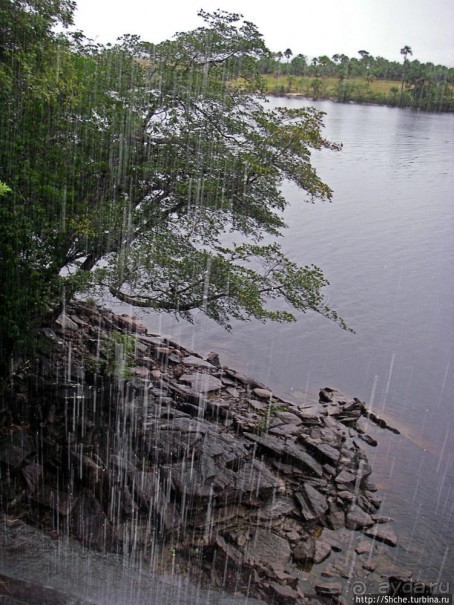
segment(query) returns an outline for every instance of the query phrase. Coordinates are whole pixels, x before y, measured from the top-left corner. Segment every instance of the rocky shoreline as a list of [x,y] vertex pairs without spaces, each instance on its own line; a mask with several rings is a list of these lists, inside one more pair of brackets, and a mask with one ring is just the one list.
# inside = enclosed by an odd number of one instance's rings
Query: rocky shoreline
[[123,553],[149,561],[152,569],[183,572],[202,584],[280,604],[339,601],[351,596],[358,581],[370,592],[391,576],[408,579],[408,574],[392,563],[392,550],[398,540],[391,520],[380,515],[381,497],[370,479],[371,471],[366,452],[376,444],[377,427],[394,430],[367,409],[365,402],[345,397],[331,388],[322,388],[318,399],[304,404],[284,400],[262,384],[221,363],[215,352],[204,358],[172,341],[152,333],[131,317],[81,302],[69,306],[54,325],[41,330],[46,349],[33,364],[16,369],[9,394],[0,411],[1,510],[45,529],[75,536],[87,547]]

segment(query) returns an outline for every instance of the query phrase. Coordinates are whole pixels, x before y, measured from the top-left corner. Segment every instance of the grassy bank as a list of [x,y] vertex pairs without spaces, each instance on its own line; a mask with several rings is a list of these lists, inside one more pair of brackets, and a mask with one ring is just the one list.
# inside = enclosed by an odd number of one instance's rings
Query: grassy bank
[[276,95],[297,94],[314,99],[331,99],[342,102],[376,103],[386,105],[417,108],[432,111],[454,111],[454,91],[452,86],[446,85],[437,87],[421,82],[416,85],[402,85],[400,81],[390,80],[367,79],[361,77],[341,79],[330,77],[319,77],[284,75],[264,75],[263,78],[267,92]]

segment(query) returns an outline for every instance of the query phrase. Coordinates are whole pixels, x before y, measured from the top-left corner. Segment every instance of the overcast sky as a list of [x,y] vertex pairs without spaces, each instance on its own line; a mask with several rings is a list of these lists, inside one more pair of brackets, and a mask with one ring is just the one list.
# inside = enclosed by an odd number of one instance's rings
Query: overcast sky
[[275,52],[289,48],[296,54],[302,53],[310,58],[325,54],[331,57],[334,53],[343,53],[351,57],[357,55],[358,50],[366,50],[374,56],[382,56],[390,60],[403,60],[399,50],[406,45],[412,46],[413,59],[454,67],[454,0],[285,0],[280,2],[273,0],[77,0],[76,26],[88,36],[102,42],[113,42],[124,33],[138,34],[147,41],[158,42],[172,37],[175,32],[193,29],[202,23],[196,12],[201,8],[210,11],[220,8],[232,12],[239,12],[257,25],[270,49]]

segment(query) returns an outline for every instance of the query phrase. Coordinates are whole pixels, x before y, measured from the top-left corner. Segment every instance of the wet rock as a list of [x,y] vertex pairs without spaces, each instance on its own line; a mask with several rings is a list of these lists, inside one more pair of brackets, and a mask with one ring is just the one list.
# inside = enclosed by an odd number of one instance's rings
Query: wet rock
[[215,420],[228,418],[229,414],[229,410],[230,406],[229,402],[221,400],[207,400],[205,403],[205,415],[210,416]]
[[290,424],[296,426],[296,427],[301,425],[303,421],[302,421],[301,417],[291,412],[285,411],[281,412],[278,412],[278,418],[284,422],[285,423]]
[[98,501],[90,490],[84,490],[78,499],[71,513],[71,518],[72,530],[86,547],[102,551],[106,551],[111,549],[113,544],[113,536],[112,529],[107,517]]
[[29,456],[30,452],[23,448],[10,444],[5,445],[7,446],[0,447],[0,461],[8,466],[15,468],[19,467],[24,460]]
[[134,471],[136,468],[134,464],[130,461],[130,456],[124,456],[115,454],[111,454],[109,460],[111,466],[119,471],[128,472]]
[[333,582],[331,583],[325,582],[327,583],[322,583],[316,584],[315,589],[317,594],[322,596],[326,596],[333,597],[342,595],[343,588],[342,584]]
[[295,546],[292,553],[294,560],[300,563],[310,563],[314,560],[315,550],[315,541],[313,537],[309,536],[304,539],[300,540]]
[[319,393],[319,401],[323,403],[331,403],[333,400],[333,393],[326,389],[322,389]]
[[121,316],[116,316],[116,319],[120,327],[121,327],[132,332],[135,332],[139,334],[147,334],[147,329],[142,323],[126,314],[122,314]]
[[223,387],[222,382],[217,378],[209,374],[197,373],[192,374],[185,374],[180,377],[180,381],[189,383],[194,391],[198,393],[206,393],[219,390]]
[[[322,388],[324,403],[295,404],[281,400],[268,387],[230,368],[220,368],[217,354],[211,354],[205,359],[170,340],[143,333],[138,334],[134,360],[137,376],[119,383],[108,377],[92,377],[98,415],[90,431],[77,420],[71,439],[69,461],[62,459],[57,443],[49,439],[43,470],[33,467],[34,451],[15,441],[7,444],[28,452],[16,451],[16,467],[9,465],[12,490],[25,479],[33,496],[49,488],[47,481],[62,485],[61,466],[78,480],[74,487],[83,500],[69,507],[58,494],[43,496],[43,503],[61,517],[85,543],[100,548],[120,540],[123,549],[148,545],[152,535],[158,549],[168,534],[178,536],[177,559],[190,560],[195,548],[203,548],[202,574],[213,573],[217,584],[259,595],[274,603],[301,603],[294,562],[320,563],[351,540],[345,515],[349,511],[348,526],[364,528],[365,517],[379,506],[381,500],[369,490],[370,467],[361,451],[365,446],[357,434],[368,435],[365,407],[359,400],[345,400],[330,387]],[[98,339],[106,339],[111,329],[137,333],[136,320],[125,318],[118,320],[113,313],[94,308],[84,313],[73,306],[67,312],[79,327],[78,336],[56,324],[55,339],[63,344],[71,340],[73,365],[83,368],[91,356],[96,356]],[[39,419],[54,436],[60,430],[62,406],[71,402],[71,414],[82,405],[87,416],[92,410],[81,384],[70,384],[47,401],[48,389]],[[46,369],[47,383],[66,384],[68,377],[68,353],[62,345],[53,349],[62,362],[58,371],[52,363]],[[144,530],[133,546],[130,516]],[[319,526],[323,526],[322,536],[315,539]],[[76,521],[76,515],[87,520],[83,524]],[[49,413],[50,404],[54,406],[51,422]],[[367,564],[363,555],[357,560]]]
[[[277,426],[273,426],[268,430],[269,434],[284,437],[296,436],[299,432],[299,426],[291,424],[283,424],[278,421]],[[272,425],[275,423],[271,423]]]
[[220,367],[221,366],[219,354],[215,352],[210,352],[207,356],[206,360],[214,366],[216,367]]
[[346,517],[346,527],[353,530],[362,528],[374,525],[374,522],[370,515],[357,506],[353,504],[348,511]]
[[323,542],[330,545],[332,551],[339,552],[342,550],[344,544],[350,539],[349,532],[344,529],[340,531],[338,530],[332,530],[324,527],[320,538]]
[[133,376],[144,379],[148,378],[150,375],[150,371],[148,367],[144,366],[139,366],[132,368],[130,371]]
[[345,469],[344,469],[336,476],[335,481],[339,484],[350,485],[350,486],[354,484],[356,480],[356,476],[349,471]]
[[190,366],[194,367],[203,368],[214,369],[215,367],[213,364],[208,361],[206,361],[199,357],[193,355],[182,358],[182,363],[186,366]]
[[375,495],[370,492],[366,492],[362,494],[358,494],[357,502],[360,507],[367,512],[371,514],[375,513],[379,509],[381,505],[382,501],[381,497]]
[[46,485],[33,493],[32,499],[37,502],[56,512],[63,517],[69,516],[73,511],[78,502],[78,497],[66,492],[63,492]]
[[290,560],[291,550],[288,541],[272,532],[258,528],[250,542],[247,545],[245,551],[245,561],[251,564],[257,563],[264,565],[286,564]]
[[253,390],[253,394],[262,399],[270,400],[273,396],[272,392],[266,389],[260,388],[254,388]]
[[323,540],[323,538],[321,538],[315,541],[314,563],[318,564],[326,560],[330,556],[332,549],[331,544]]
[[280,483],[266,465],[258,460],[254,460],[245,464],[242,468],[237,471],[235,479],[236,489],[238,492],[238,502],[244,499],[259,498],[265,501],[273,497],[280,487]]
[[79,329],[79,327],[77,323],[67,315],[63,313],[57,318],[56,323],[64,329],[67,330],[71,330],[75,331]]
[[333,501],[329,503],[329,509],[327,515],[327,520],[329,527],[333,530],[337,530],[345,527],[346,520],[345,517],[345,513],[342,507],[340,507],[337,503]]
[[226,556],[228,558],[239,567],[243,561],[243,556],[241,551],[236,548],[232,545],[226,542],[226,541],[219,533],[216,537],[216,544]]
[[367,414],[367,418],[368,418],[373,422],[379,426],[381,428],[389,428],[387,422],[383,419],[379,417],[373,412],[368,412]]
[[174,504],[169,498],[164,491],[157,475],[153,472],[142,471],[138,471],[131,474],[132,488],[140,505],[152,514],[152,519],[157,528],[167,533],[172,531],[180,527],[182,523],[182,519]]
[[268,585],[267,590],[268,594],[272,597],[273,601],[283,605],[293,605],[302,602],[303,594],[289,586],[271,582]]
[[375,546],[374,543],[369,540],[363,540],[357,544],[355,548],[355,552],[360,555],[362,554],[366,554],[370,555],[370,553],[374,550]]
[[364,533],[375,540],[379,541],[394,547],[397,546],[398,541],[396,533],[392,526],[390,524],[382,523],[374,525],[373,527],[364,530]]
[[224,368],[224,374],[231,378],[235,381],[247,386],[254,388],[262,388],[267,390],[263,384],[250,377],[243,374],[231,368]]
[[309,484],[307,482],[302,488],[300,493],[296,493],[295,496],[301,508],[304,518],[309,521],[320,519],[328,509],[328,504],[325,496]]
[[27,484],[28,491],[31,493],[36,490],[43,477],[44,470],[42,465],[37,463],[31,463],[22,468],[22,473]]
[[195,423],[191,424],[192,418],[179,412],[174,415],[172,410],[166,410],[163,420],[151,420],[146,424],[140,441],[141,445],[141,457],[146,456],[153,463],[164,463],[179,460],[190,454],[192,448],[203,438],[204,433],[204,429],[203,425]]
[[293,499],[287,496],[278,496],[269,503],[261,507],[257,513],[257,518],[261,521],[276,521],[281,519],[286,516],[291,515],[296,511],[296,508]]
[[299,580],[296,576],[292,575],[286,571],[285,566],[275,565],[272,570],[273,576],[282,584],[286,584],[290,586],[295,589],[297,588]]
[[18,430],[12,432],[2,439],[0,441],[0,461],[8,466],[15,468],[19,467],[22,463],[27,458],[33,453],[34,447],[32,441],[26,432]]
[[360,434],[359,437],[361,439],[366,443],[371,446],[375,448],[378,444],[377,440],[367,434]]
[[320,426],[320,416],[323,414],[318,406],[310,406],[308,407],[302,407],[294,410],[297,415],[304,421],[305,425],[313,425]]
[[323,468],[314,458],[295,445],[283,443],[280,439],[269,435],[267,436],[260,436],[250,433],[244,433],[244,436],[278,457],[289,461],[296,466],[304,469],[316,476],[321,477],[323,476]]
[[363,569],[364,569],[369,572],[374,572],[376,569],[379,562],[379,558],[377,557],[373,557],[375,558],[370,558],[362,564]]
[[253,399],[248,399],[248,402],[251,407],[260,412],[265,411],[267,410],[268,406],[268,404],[262,401],[257,400]]
[[320,463],[327,463],[335,467],[338,463],[340,455],[340,452],[329,444],[320,442],[301,434],[297,441],[305,446],[305,447]]
[[141,334],[140,334],[138,338],[140,341],[148,345],[153,345],[156,347],[162,346],[163,344],[163,339],[160,337],[156,336],[152,336]]

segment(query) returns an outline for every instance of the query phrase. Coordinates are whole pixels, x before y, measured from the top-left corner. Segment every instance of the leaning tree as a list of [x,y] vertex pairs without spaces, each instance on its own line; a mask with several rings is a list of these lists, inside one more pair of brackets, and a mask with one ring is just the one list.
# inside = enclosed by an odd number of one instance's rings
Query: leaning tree
[[[9,208],[4,230],[21,226],[11,248],[2,252],[21,259],[21,281],[10,263],[9,287],[20,286],[29,271],[33,277],[42,307],[56,312],[63,301],[93,287],[103,287],[120,300],[141,307],[172,312],[189,319],[197,308],[227,328],[232,318],[293,321],[295,311],[316,311],[345,327],[343,321],[326,304],[322,291],[327,282],[319,268],[294,264],[270,236],[278,236],[284,227],[282,212],[288,203],[280,190],[284,179],[300,187],[303,200],[331,199],[331,189],[321,181],[311,163],[311,149],[338,148],[322,136],[322,113],[313,108],[267,109],[257,65],[269,53],[257,28],[239,15],[219,11],[212,14],[200,12],[203,25],[196,30],[177,34],[173,39],[153,46],[134,36],[126,36],[114,46],[92,46],[47,32],[48,47],[45,68],[31,73],[32,88],[7,103],[1,124],[0,154],[5,168],[0,178],[12,189],[3,196]],[[12,309],[9,326],[20,321]],[[15,293],[2,291],[9,300]]]

